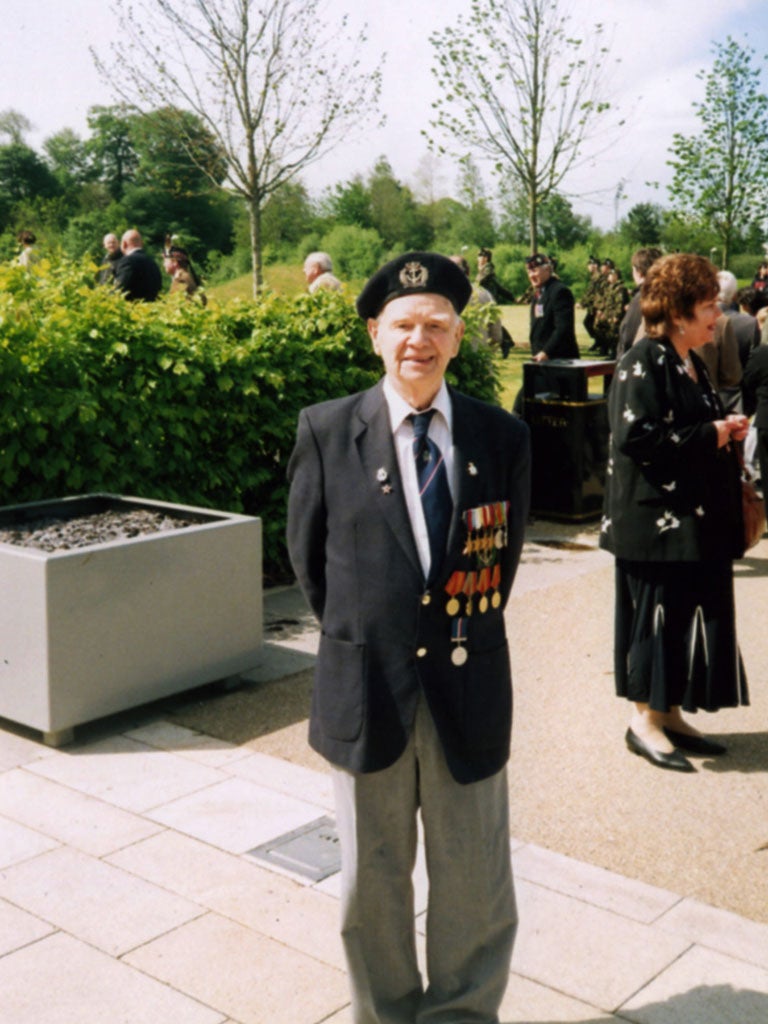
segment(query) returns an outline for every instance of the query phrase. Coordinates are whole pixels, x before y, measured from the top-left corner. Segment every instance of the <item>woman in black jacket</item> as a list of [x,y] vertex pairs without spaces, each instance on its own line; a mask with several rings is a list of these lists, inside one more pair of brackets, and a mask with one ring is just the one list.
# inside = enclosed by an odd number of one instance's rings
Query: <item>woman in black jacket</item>
[[703,257],[675,253],[656,261],[643,284],[641,306],[648,334],[627,352],[619,364],[608,399],[611,434],[601,545],[616,556],[615,678],[617,694],[635,704],[626,738],[628,749],[660,767],[682,771],[695,770],[681,751],[705,755],[723,754],[726,748],[705,738],[681,714],[748,703],[746,679],[736,639],[732,562],[743,555],[743,527],[738,463],[733,446],[747,435],[748,421],[743,415],[726,415],[695,349],[712,338],[718,315],[716,269]]

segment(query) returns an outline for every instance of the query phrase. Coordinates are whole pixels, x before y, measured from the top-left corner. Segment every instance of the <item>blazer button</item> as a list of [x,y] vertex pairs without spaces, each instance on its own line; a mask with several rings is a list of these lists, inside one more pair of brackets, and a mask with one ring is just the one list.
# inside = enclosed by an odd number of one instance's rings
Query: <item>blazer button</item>
[[416,654],[418,658],[423,658],[427,656],[428,651],[426,647],[422,647],[416,650]]
[[429,592],[425,592],[422,596],[421,601],[422,605],[425,606],[429,605],[431,603],[432,597]]

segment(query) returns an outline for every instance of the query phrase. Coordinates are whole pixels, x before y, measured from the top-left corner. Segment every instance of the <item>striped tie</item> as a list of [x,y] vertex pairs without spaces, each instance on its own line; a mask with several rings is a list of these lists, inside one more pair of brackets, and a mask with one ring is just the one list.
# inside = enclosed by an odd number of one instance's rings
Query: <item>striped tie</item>
[[428,435],[429,424],[436,409],[432,409],[425,412],[411,415],[414,431],[413,449],[420,495],[426,523],[430,547],[430,567],[426,582],[433,582],[438,573],[444,557],[452,512],[452,504],[443,455],[437,445]]

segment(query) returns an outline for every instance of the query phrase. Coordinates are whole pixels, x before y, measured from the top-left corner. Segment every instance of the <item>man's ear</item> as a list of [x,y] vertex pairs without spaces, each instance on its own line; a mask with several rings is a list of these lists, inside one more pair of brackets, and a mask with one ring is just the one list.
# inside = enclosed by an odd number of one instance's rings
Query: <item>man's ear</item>
[[373,351],[378,355],[380,355],[380,350],[377,342],[378,326],[378,320],[374,318],[369,318],[367,321],[367,329],[372,342]]
[[459,318],[456,329],[456,334],[455,349],[453,354],[454,356],[458,354],[463,336],[465,332],[465,323],[463,319]]

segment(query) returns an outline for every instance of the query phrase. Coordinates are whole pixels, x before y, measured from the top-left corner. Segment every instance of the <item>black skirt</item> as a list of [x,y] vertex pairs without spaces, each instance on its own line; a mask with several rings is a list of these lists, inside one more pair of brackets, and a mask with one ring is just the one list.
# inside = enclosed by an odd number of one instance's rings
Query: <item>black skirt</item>
[[699,709],[709,711],[749,704],[746,676],[736,637],[732,563],[728,560],[708,562],[639,562],[616,559],[615,679],[617,694],[633,702],[646,703],[654,710],[664,712],[677,705],[690,713]]

